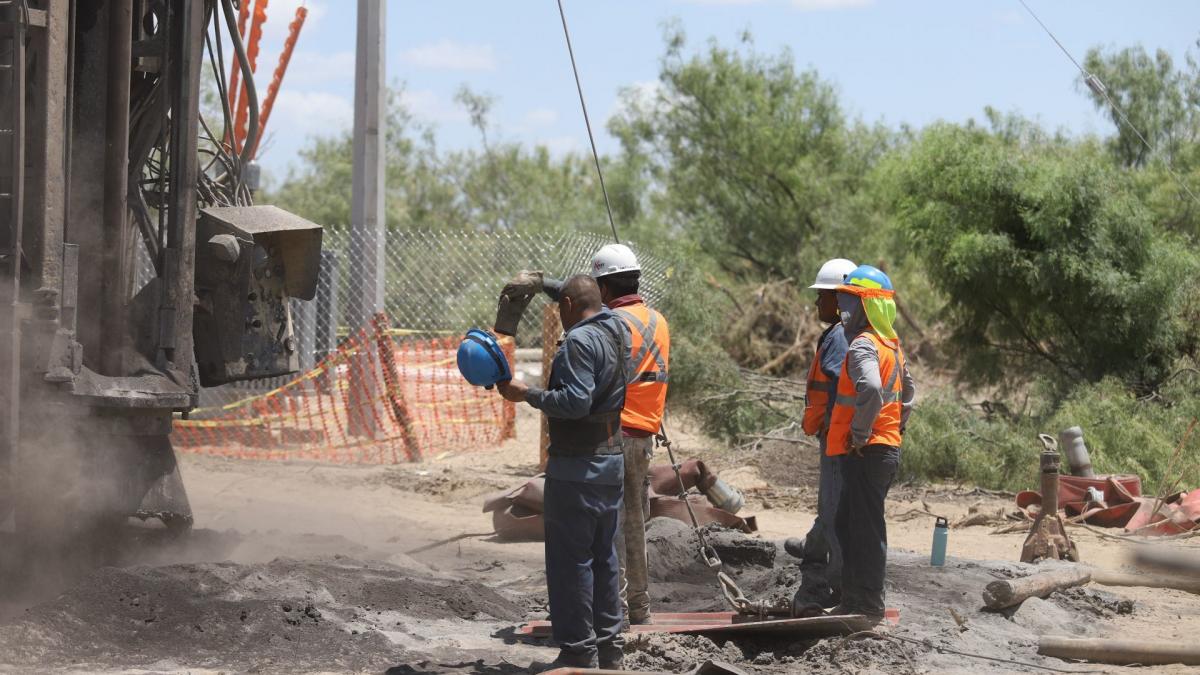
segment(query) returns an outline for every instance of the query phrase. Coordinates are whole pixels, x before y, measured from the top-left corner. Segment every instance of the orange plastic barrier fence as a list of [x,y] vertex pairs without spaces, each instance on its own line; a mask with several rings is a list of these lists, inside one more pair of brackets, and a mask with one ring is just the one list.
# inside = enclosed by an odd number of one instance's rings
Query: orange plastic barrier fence
[[[174,421],[173,442],[179,451],[237,458],[387,464],[421,460],[447,451],[464,452],[485,448],[515,437],[515,406],[495,393],[465,383],[456,366],[457,337],[416,339],[394,335],[384,317],[378,315],[370,327],[360,329],[310,371],[271,391],[251,395],[222,407],[194,410],[189,419]],[[511,365],[516,353],[511,338],[503,346]]]

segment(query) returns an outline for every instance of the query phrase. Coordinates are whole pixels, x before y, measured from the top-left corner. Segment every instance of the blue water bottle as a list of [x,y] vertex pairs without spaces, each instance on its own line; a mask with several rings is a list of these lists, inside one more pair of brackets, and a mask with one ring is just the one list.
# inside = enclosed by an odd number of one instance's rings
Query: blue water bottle
[[944,566],[945,560],[948,536],[948,522],[946,518],[942,517],[937,517],[935,523],[931,556],[931,566],[935,566],[939,567]]

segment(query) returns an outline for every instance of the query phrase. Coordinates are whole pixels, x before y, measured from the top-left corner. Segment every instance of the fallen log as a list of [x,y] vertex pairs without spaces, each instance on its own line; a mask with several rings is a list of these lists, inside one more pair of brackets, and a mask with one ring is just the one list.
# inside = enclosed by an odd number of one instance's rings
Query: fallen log
[[1135,550],[1133,555],[1136,565],[1160,569],[1164,571],[1182,574],[1200,578],[1200,551],[1194,550],[1176,550],[1145,546]]
[[1090,579],[1095,583],[1111,586],[1130,587],[1141,587],[1178,590],[1195,594],[1200,594],[1200,578],[1177,577],[1158,575],[1150,575],[1122,573],[1093,569]]
[[1047,636],[1039,639],[1038,654],[1045,656],[1117,665],[1164,665],[1173,664],[1200,665],[1200,647],[1189,644],[1105,639],[1082,639]]
[[1056,591],[1088,583],[1091,579],[1092,572],[1088,567],[1074,566],[1066,568],[1038,573],[1025,577],[1009,580],[1000,580],[989,583],[983,592],[983,600],[986,608],[994,611],[1014,606],[1031,597],[1043,598]]

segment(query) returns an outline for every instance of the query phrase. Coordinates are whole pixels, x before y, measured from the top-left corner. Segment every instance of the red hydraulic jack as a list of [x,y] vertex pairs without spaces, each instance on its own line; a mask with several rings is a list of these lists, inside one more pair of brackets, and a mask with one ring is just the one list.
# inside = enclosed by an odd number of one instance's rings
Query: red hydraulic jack
[[[658,436],[659,444],[666,448],[680,486],[680,498],[686,506],[700,545],[699,554],[707,567],[713,571],[724,598],[734,612],[670,613],[654,613],[652,624],[629,626],[632,633],[659,632],[729,637],[739,637],[756,635],[785,635],[815,638],[849,634],[872,629],[875,623],[864,615],[827,615],[797,618],[793,615],[791,603],[785,599],[774,602],[763,600],[754,601],[747,598],[731,577],[723,571],[723,564],[714,547],[708,543],[694,515],[680,472],[680,467],[664,432]],[[516,633],[533,637],[548,637],[551,633],[551,623],[547,621],[534,621],[519,627]],[[890,623],[898,622],[898,613],[888,609],[884,618]]]

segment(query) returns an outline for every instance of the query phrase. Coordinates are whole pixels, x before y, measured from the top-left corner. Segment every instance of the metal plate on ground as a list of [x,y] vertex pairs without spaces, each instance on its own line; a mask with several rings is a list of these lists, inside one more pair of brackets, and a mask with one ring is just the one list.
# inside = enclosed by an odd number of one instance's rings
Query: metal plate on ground
[[[654,613],[653,624],[631,626],[630,633],[669,633],[735,636],[770,635],[789,635],[799,637],[823,637],[848,634],[871,629],[874,623],[864,615],[846,615],[780,619],[757,621],[740,620],[741,616],[731,612],[714,612],[710,613]],[[516,633],[533,637],[550,637],[552,624],[548,621],[533,621],[519,627]]]

